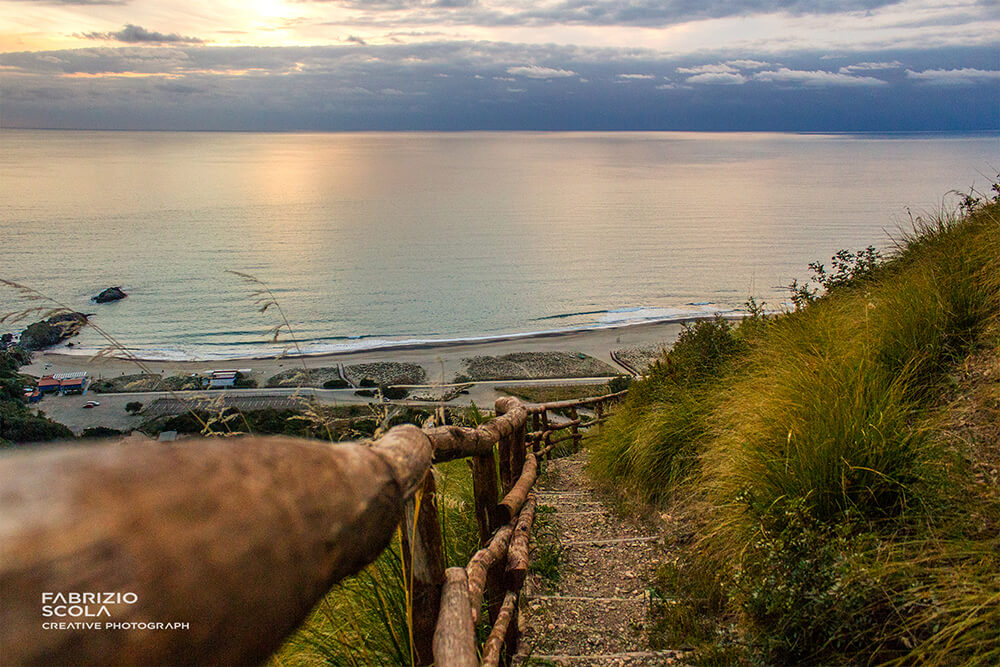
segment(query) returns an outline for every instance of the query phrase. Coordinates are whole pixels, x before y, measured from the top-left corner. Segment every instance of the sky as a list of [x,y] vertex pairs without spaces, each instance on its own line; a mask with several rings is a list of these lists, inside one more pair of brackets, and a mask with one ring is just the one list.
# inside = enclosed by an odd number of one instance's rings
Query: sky
[[0,0],[0,128],[39,128],[189,130],[629,130],[901,132],[1000,130],[1000,0],[397,0]]

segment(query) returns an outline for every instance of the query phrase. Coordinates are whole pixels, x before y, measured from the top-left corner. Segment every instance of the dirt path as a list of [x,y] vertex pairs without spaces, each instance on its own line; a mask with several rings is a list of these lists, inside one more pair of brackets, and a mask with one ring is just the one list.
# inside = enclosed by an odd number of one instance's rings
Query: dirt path
[[515,665],[571,665],[585,667],[615,665],[663,665],[680,664],[681,651],[653,651],[649,648],[647,615],[649,604],[648,588],[657,564],[661,559],[662,539],[650,529],[618,516],[608,507],[585,474],[586,451],[550,462],[538,490],[539,511],[536,520],[533,556],[535,573],[526,582],[520,617],[522,637]]

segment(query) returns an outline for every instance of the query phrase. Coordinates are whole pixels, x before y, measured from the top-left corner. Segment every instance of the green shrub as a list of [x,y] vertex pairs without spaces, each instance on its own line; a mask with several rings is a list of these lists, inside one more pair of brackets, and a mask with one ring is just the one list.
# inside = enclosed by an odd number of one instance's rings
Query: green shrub
[[89,439],[108,438],[123,435],[123,431],[111,428],[100,426],[96,427],[90,427],[83,430],[80,437],[83,439]]
[[407,389],[399,387],[387,386],[381,388],[382,396],[387,400],[400,400],[405,398],[409,393]]
[[323,383],[322,387],[325,389],[339,389],[346,388],[350,387],[349,383],[342,379],[331,379]]
[[610,393],[617,393],[626,390],[632,385],[634,380],[631,376],[623,375],[619,375],[610,379],[607,384],[607,391]]

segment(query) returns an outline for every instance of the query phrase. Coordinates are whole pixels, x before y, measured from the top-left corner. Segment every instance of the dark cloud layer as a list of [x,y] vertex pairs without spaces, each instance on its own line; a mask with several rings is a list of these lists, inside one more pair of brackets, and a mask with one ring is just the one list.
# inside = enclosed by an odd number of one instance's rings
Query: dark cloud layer
[[0,54],[5,126],[146,129],[253,130],[463,130],[467,129],[893,131],[998,129],[1000,98],[995,50],[989,47],[865,52],[836,55],[812,52],[782,54],[718,53],[675,58],[637,49],[607,49],[484,42],[435,42],[401,46],[261,47],[215,47],[184,45],[101,47],[52,52]]
[[194,37],[189,37],[174,33],[166,34],[149,30],[135,24],[127,24],[121,30],[114,32],[95,32],[85,33],[80,36],[87,39],[96,40],[115,41],[132,44],[141,43],[155,43],[202,44],[204,40]]
[[612,25],[658,27],[695,20],[781,12],[793,14],[822,14],[855,11],[868,11],[898,3],[902,0],[744,0],[738,3],[727,0],[561,0],[536,2],[506,3],[501,7],[486,0],[299,0],[303,2],[330,3],[364,12],[369,23],[391,23],[403,16],[408,23],[444,23],[488,26],[591,25]]

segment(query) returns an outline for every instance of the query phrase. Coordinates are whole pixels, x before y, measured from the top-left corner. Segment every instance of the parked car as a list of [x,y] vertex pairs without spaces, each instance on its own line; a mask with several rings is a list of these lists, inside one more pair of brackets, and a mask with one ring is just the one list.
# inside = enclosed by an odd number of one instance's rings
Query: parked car
[[100,402],[95,400],[90,400],[85,403],[82,407],[85,409],[89,408],[93,408],[100,405]]

